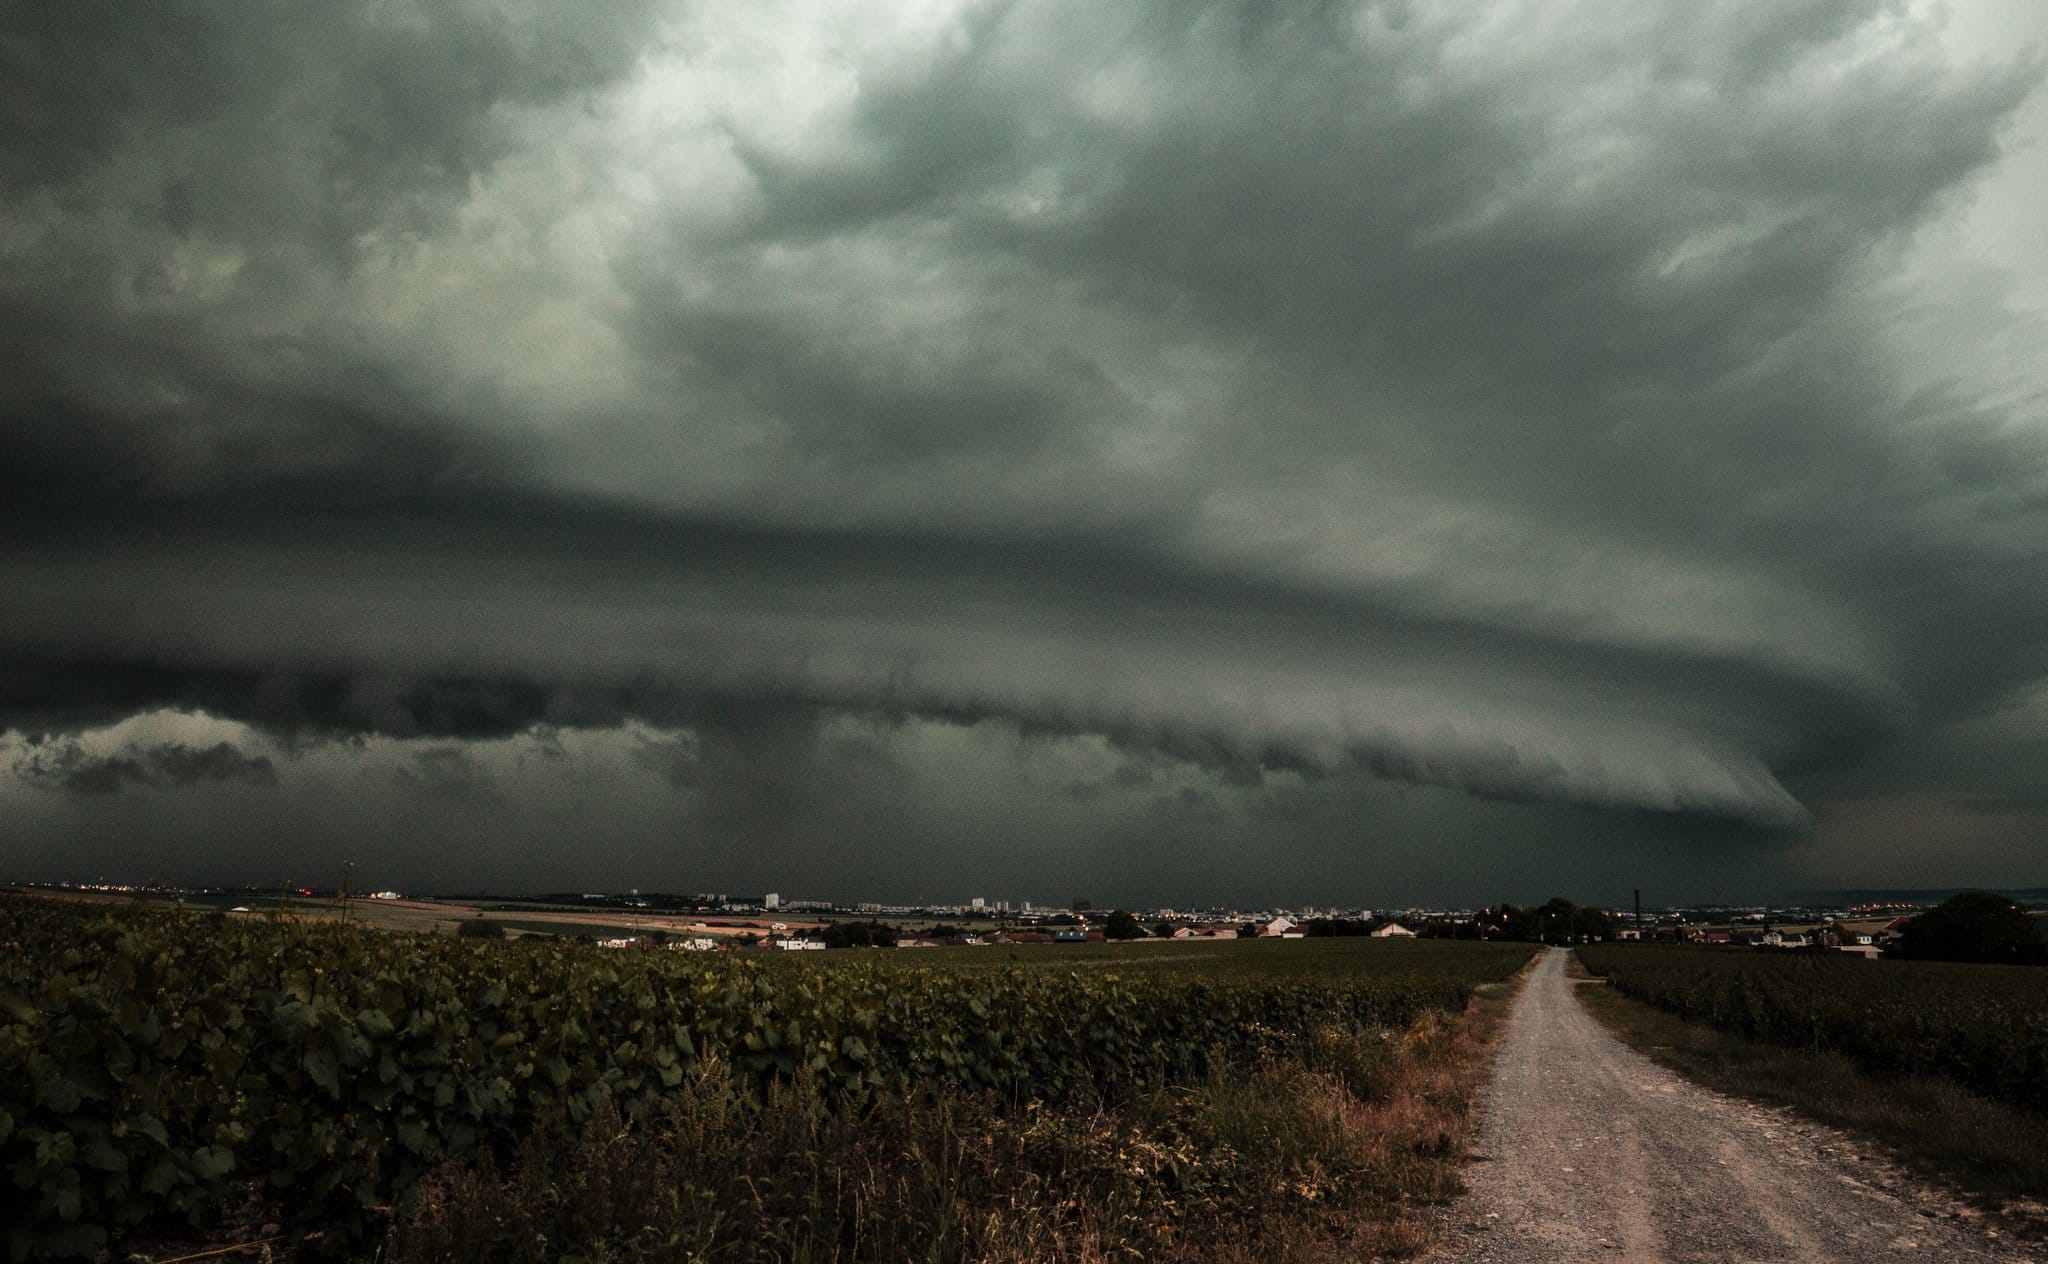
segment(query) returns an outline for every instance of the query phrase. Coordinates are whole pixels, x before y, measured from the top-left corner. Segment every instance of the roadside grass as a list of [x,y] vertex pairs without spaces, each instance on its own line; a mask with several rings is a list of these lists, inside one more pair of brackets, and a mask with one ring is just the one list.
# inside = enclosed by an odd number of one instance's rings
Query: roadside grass
[[500,1166],[487,1155],[434,1173],[390,1235],[385,1258],[404,1264],[520,1263],[573,1258],[597,1264],[667,1261],[1196,1261],[1217,1264],[1410,1258],[1431,1244],[1429,1208],[1458,1196],[1473,1126],[1472,1102],[1488,1068],[1512,985],[1488,985],[1461,1016],[1428,1015],[1405,1031],[1327,1029],[1297,1055],[1217,1067],[1203,1082],[1130,1100],[1006,1103],[989,1094],[923,1089],[877,1097],[857,1109],[836,1109],[801,1079],[758,1100],[738,1090],[727,1068],[703,1066],[658,1116],[635,1124],[602,1107],[580,1126],[555,1118]]
[[[1602,985],[1577,987],[1576,993],[1589,1010],[1630,1047],[1684,1076],[1719,1091],[1782,1106],[1872,1142],[1909,1169],[1948,1188],[2032,1237],[2048,1237],[2048,1117],[1998,1103],[1943,1078],[1873,1075],[1838,1053],[1770,1045],[1672,1015]],[[1574,978],[1593,979],[1574,953],[1567,972]]]

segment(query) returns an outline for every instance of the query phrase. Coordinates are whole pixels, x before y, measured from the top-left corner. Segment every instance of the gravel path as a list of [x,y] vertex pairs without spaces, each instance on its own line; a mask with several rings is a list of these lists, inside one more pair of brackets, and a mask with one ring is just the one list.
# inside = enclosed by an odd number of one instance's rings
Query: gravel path
[[1436,1261],[1496,1261],[1523,1264],[1569,1261],[1769,1262],[2003,1261],[2048,1259],[2031,1245],[2001,1237],[1965,1207],[1914,1182],[1837,1131],[1693,1085],[1620,1044],[1576,999],[1575,988],[1602,984],[1570,980],[1563,971],[1568,952],[1555,948],[1540,961],[1518,997],[1503,1040],[1494,1079],[1481,1100],[1483,1127],[1469,1195],[1447,1213]]

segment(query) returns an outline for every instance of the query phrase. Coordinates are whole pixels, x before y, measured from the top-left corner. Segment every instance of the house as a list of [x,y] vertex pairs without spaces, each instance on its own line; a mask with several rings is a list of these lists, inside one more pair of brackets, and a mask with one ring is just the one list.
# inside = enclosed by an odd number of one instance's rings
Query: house
[[823,950],[826,946],[822,940],[802,938],[778,938],[771,941],[776,948],[784,950]]
[[1277,938],[1284,937],[1296,929],[1296,923],[1284,916],[1277,916],[1261,926],[1256,935],[1262,938]]
[[993,944],[1048,944],[1054,942],[1052,935],[1044,932],[1024,930],[1000,932],[989,936],[987,942]]
[[1370,932],[1372,938],[1394,938],[1398,937],[1415,938],[1416,932],[1407,928],[1396,922],[1390,921]]

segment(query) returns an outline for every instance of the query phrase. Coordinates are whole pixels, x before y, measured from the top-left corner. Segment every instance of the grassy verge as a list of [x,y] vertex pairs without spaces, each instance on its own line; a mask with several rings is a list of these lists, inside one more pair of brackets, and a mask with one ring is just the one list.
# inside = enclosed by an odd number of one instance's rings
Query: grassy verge
[[844,1261],[1247,1261],[1405,1258],[1429,1244],[1426,1209],[1458,1194],[1475,1096],[1509,987],[1491,984],[1462,1017],[1427,1016],[1404,1032],[1326,1030],[1301,1054],[1220,1067],[1200,1083],[1127,1101],[1006,1104],[991,1096],[944,1089],[881,1097],[856,1110],[836,1109],[802,1080],[758,1100],[736,1090],[728,1070],[702,1067],[657,1117],[635,1125],[602,1108],[579,1128],[558,1120],[542,1128],[502,1170],[488,1159],[442,1170],[426,1181],[414,1211],[393,1230],[387,1258],[403,1262],[587,1260]]
[[[1769,1045],[1672,1015],[1602,986],[1585,986],[1576,993],[1591,1012],[1629,1046],[1691,1080],[1728,1093],[1783,1106],[1877,1144],[1905,1166],[1997,1214],[2030,1237],[2048,1236],[2048,1118],[1995,1102],[1942,1078],[1873,1075],[1839,1054]],[[1592,978],[1574,955],[1569,970],[1577,978]]]

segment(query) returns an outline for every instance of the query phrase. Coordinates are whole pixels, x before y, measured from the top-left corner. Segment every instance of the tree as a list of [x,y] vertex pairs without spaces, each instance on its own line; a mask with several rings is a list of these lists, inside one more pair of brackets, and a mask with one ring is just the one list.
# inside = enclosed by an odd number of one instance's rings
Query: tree
[[1239,923],[1236,930],[1236,937],[1241,938],[1257,938],[1258,928],[1250,923]]
[[1590,907],[1579,907],[1570,915],[1570,928],[1576,942],[1602,942],[1613,938],[1612,918],[1605,911]]
[[1369,935],[1374,925],[1364,920],[1333,918],[1313,918],[1302,925],[1301,929],[1305,937],[1313,938],[1330,937],[1361,937]]
[[506,937],[506,929],[499,923],[480,917],[458,923],[456,935],[463,938],[477,938],[502,939]]
[[1175,932],[1175,928],[1171,922],[1161,918],[1151,929],[1153,936],[1159,938],[1171,938]]
[[1913,959],[1979,963],[2040,964],[2048,960],[2048,948],[2036,927],[2036,921],[2019,903],[2002,895],[1980,891],[1960,894],[1913,918],[1903,929],[1898,955]]
[[894,947],[898,932],[892,927],[872,920],[868,922],[846,922],[829,924],[821,934],[827,947]]
[[1105,927],[1105,936],[1112,940],[1132,940],[1145,936],[1145,931],[1134,916],[1126,910],[1116,909],[1109,914]]
[[1573,916],[1575,908],[1572,902],[1560,896],[1554,896],[1535,911],[1539,935],[1544,944],[1565,945],[1573,942]]
[[1537,910],[1521,908],[1508,903],[1495,908],[1484,910],[1478,919],[1481,937],[1491,937],[1514,942],[1533,942],[1541,937],[1540,923]]

